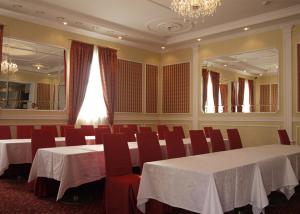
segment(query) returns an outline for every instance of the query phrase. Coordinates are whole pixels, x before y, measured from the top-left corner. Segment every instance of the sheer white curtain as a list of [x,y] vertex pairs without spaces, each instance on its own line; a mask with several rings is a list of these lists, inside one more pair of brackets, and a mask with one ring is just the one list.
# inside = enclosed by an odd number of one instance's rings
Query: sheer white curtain
[[250,112],[250,102],[249,98],[250,96],[249,85],[248,80],[245,80],[245,84],[244,95],[243,101],[242,112],[246,113]]
[[219,88],[219,93],[218,91],[219,95],[218,102],[219,103],[218,107],[218,111],[219,113],[223,113],[223,108],[224,108],[222,104],[222,100],[223,99],[221,96],[220,86]]
[[209,74],[208,78],[207,91],[207,99],[205,111],[207,113],[215,113],[215,109],[213,95],[213,91],[212,82],[210,74]]
[[100,124],[106,120],[107,114],[106,107],[104,101],[102,87],[100,72],[99,60],[98,53],[98,49],[95,45],[94,47],[94,51],[93,56],[90,73],[89,79],[88,83],[85,97],[80,111],[77,120],[76,124],[80,125],[83,124],[95,124],[93,125]]

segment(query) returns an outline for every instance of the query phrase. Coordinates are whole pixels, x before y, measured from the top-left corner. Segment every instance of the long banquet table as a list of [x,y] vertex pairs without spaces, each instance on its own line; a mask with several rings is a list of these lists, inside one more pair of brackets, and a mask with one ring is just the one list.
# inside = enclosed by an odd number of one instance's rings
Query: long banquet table
[[256,147],[251,147],[240,149],[174,159],[145,163],[143,168],[137,200],[137,204],[140,210],[144,212],[146,202],[150,199],[154,199],[172,206],[204,214],[215,213],[213,214],[223,213],[248,204],[252,205],[253,213],[260,213],[268,204],[268,200],[267,196],[271,191],[280,190],[285,194],[288,199],[293,195],[295,186],[298,185],[298,181],[300,177],[300,146],[291,146],[275,144]]
[[[31,147],[31,139],[9,139],[7,140],[0,140],[0,175],[2,175],[9,166],[11,164],[21,164],[30,163],[32,162]],[[56,146],[59,146],[57,147],[65,146],[65,138],[63,137],[57,137],[55,138]],[[87,136],[86,138],[87,144],[95,144],[95,137],[93,136]]]
[[[37,152],[32,164],[28,182],[32,181],[38,177],[52,178],[60,182],[57,198],[58,201],[64,194],[67,189],[98,180],[105,177],[105,171],[104,152],[103,145],[85,145],[81,146],[76,146],[62,147],[39,149]],[[128,144],[130,151],[131,158],[133,166],[139,166],[138,148],[136,142],[129,142]],[[183,139],[185,147],[186,155],[191,155],[191,144],[189,138]],[[167,157],[165,140],[159,140],[164,158]]]

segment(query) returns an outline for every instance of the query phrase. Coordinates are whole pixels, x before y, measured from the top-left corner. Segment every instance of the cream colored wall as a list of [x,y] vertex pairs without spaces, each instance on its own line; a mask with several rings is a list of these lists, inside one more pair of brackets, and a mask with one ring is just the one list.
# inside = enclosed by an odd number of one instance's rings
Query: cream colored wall
[[[2,16],[0,16],[0,23],[4,25],[4,36],[7,37],[25,40],[64,48],[68,51],[70,48],[71,40],[77,40],[92,44],[113,48],[118,50],[118,58],[129,60],[137,62],[143,63],[143,70],[146,63],[155,65],[159,65],[160,61],[160,54],[136,48],[134,48],[119,44],[110,42],[73,33],[59,30],[48,27],[30,23]],[[67,111],[34,111],[26,110],[28,111],[20,110],[0,110],[0,124],[12,124],[27,123],[31,124],[52,123],[62,124],[67,122]],[[116,123],[126,123],[151,124],[153,120],[157,123],[156,115],[143,113],[137,114],[118,113],[115,115]]]

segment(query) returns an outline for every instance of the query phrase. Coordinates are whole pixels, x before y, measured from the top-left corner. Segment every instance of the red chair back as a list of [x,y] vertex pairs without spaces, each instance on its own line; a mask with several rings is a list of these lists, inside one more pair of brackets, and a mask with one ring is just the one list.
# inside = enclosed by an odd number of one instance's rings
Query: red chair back
[[9,126],[7,126],[1,125],[0,128],[0,139],[11,139],[11,131]]
[[69,128],[65,130],[66,132],[66,136],[65,143],[66,141],[66,146],[72,146],[85,145],[86,143],[85,136],[82,130],[82,129]]
[[230,146],[230,149],[238,149],[243,148],[240,136],[238,130],[239,129],[227,129],[227,133]]
[[185,148],[183,143],[182,138],[178,137],[176,133],[172,132],[167,132],[166,134],[165,132],[165,137],[167,150],[168,158],[177,158],[186,156]]
[[43,148],[49,148],[54,147],[56,146],[55,141],[55,139],[52,133],[45,130],[39,129],[33,129],[32,132],[31,144],[32,156],[32,160],[33,160],[38,149]]
[[211,133],[213,130],[213,128],[211,127],[204,127],[204,130],[206,138],[210,138],[211,137]]
[[105,127],[107,128],[95,128],[95,138],[96,144],[103,144],[103,135],[106,134],[111,134],[111,131],[109,127]]
[[95,136],[94,126],[92,125],[81,125],[81,128],[85,136]]
[[140,167],[142,168],[145,162],[147,162],[161,160],[163,159],[162,154],[161,148],[156,134],[156,133],[151,132],[153,133],[138,133],[137,136],[137,141],[139,153]]
[[65,137],[66,133],[65,135],[67,129],[74,128],[74,125],[61,125],[60,128],[61,136],[64,137]]
[[209,150],[206,138],[203,130],[190,130],[190,135],[191,143],[193,154],[193,155],[197,155],[202,154],[209,153]]
[[121,125],[122,124],[115,124],[113,125],[112,126],[112,133],[120,133],[120,128],[125,126]]
[[127,127],[131,129],[131,130],[134,134],[138,133],[138,126],[135,124],[128,124]]
[[58,137],[58,134],[56,125],[43,125],[42,124],[41,129],[46,131],[50,133],[55,137]]
[[32,133],[33,127],[32,125],[17,125],[17,139],[30,139],[32,137]]
[[168,127],[165,125],[157,125],[157,129],[159,138],[159,140],[165,139],[164,135],[166,135],[164,134],[169,132],[169,131]]
[[184,130],[183,130],[182,126],[175,126],[174,125],[173,130],[179,137],[183,139],[184,138],[185,138]]
[[223,137],[220,130],[218,129],[213,129],[211,133],[210,139],[211,138],[212,151],[215,152],[221,151],[225,151],[225,144],[223,138]]
[[101,128],[109,128],[110,130],[110,126],[109,125],[105,125],[101,124],[96,127]]
[[136,139],[134,133],[132,129],[128,127],[121,127],[120,129],[120,133],[124,134],[126,137],[127,142],[132,142],[136,141]]
[[290,145],[291,143],[288,135],[285,129],[281,129],[283,130],[278,130],[278,134],[280,139],[280,143],[284,145]]
[[106,176],[115,176],[128,174],[132,173],[132,168],[130,154],[128,146],[126,139],[126,136],[122,134],[104,134],[103,136],[103,140],[105,159],[106,172]]
[[139,128],[140,132],[141,133],[152,133],[152,128],[150,127],[141,127]]

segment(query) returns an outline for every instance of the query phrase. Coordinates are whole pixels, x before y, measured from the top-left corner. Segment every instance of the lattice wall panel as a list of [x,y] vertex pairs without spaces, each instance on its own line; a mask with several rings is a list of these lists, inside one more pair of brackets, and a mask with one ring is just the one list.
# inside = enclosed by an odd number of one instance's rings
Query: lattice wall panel
[[149,113],[157,113],[157,105],[158,87],[158,66],[152,65],[148,65],[147,63],[146,68],[146,112]]

